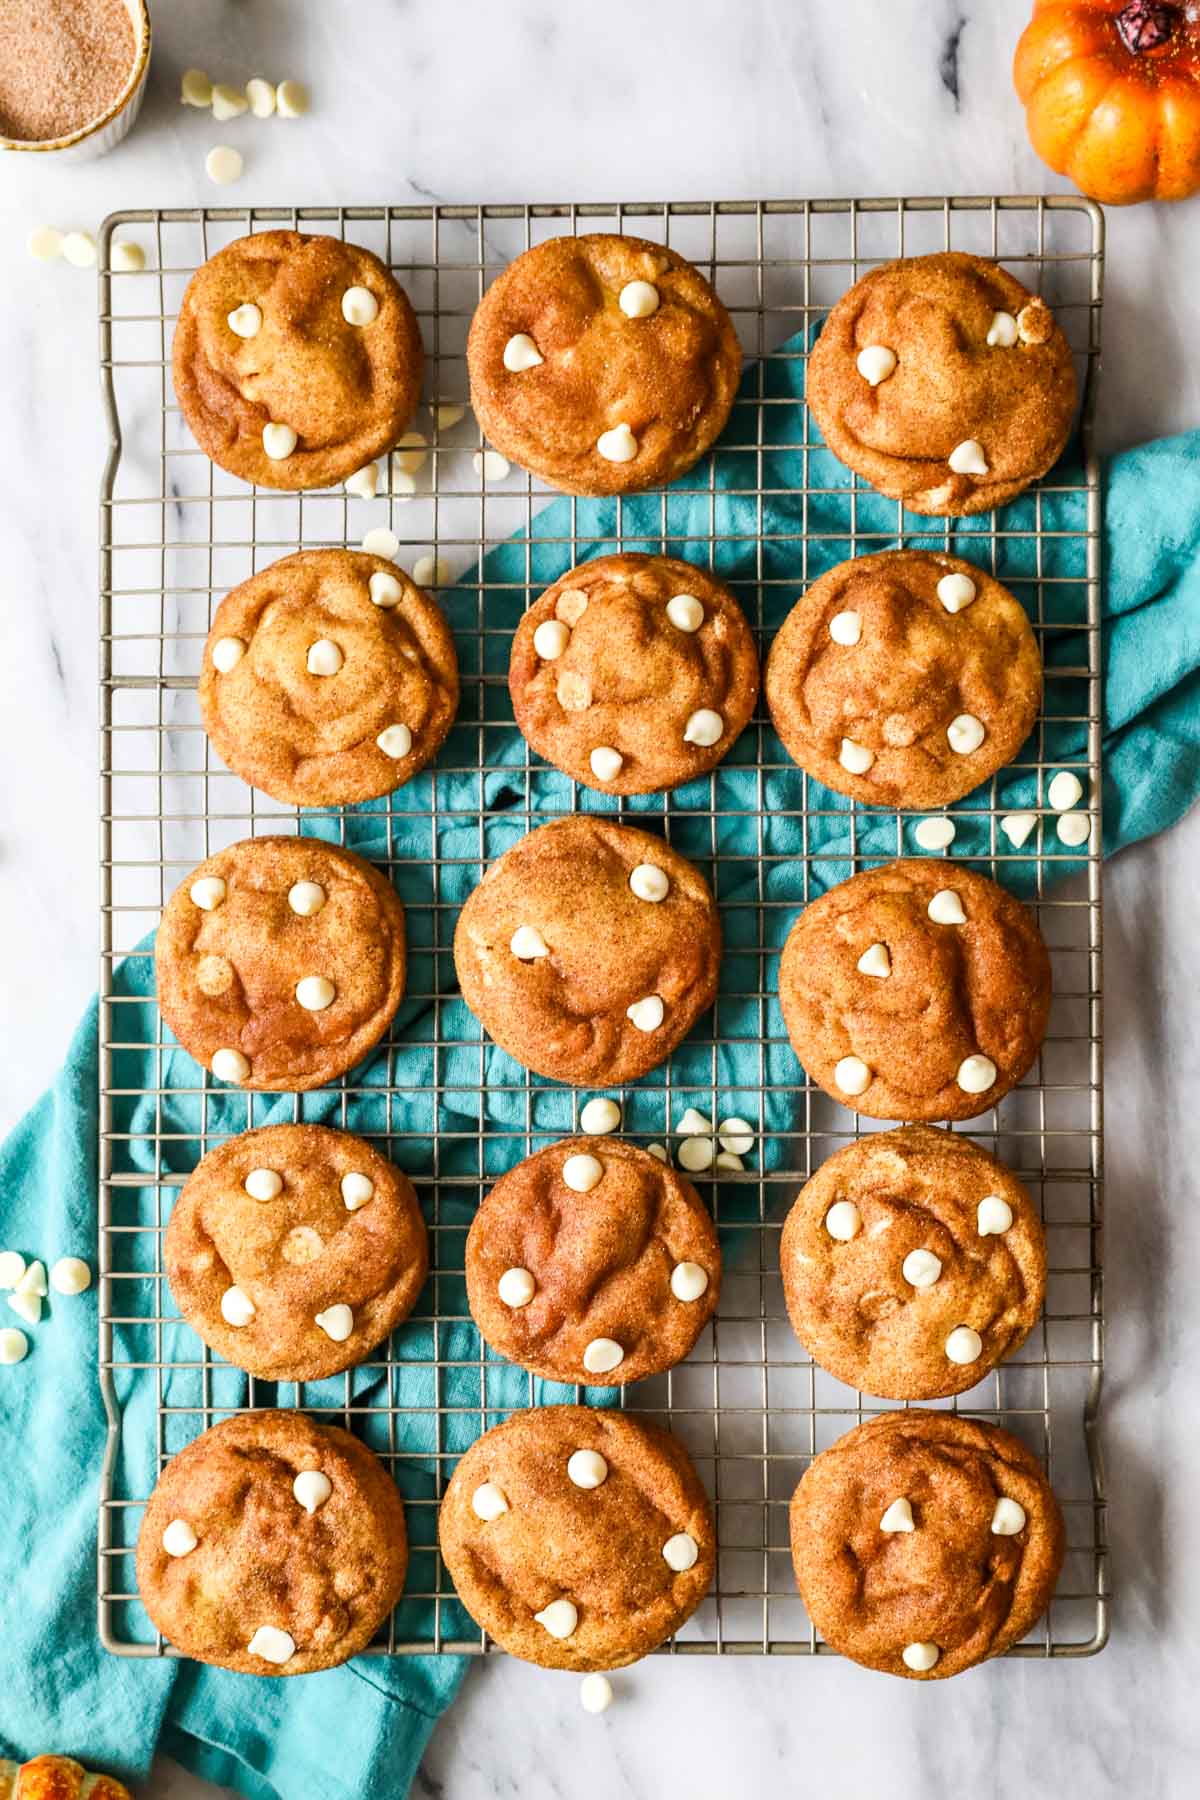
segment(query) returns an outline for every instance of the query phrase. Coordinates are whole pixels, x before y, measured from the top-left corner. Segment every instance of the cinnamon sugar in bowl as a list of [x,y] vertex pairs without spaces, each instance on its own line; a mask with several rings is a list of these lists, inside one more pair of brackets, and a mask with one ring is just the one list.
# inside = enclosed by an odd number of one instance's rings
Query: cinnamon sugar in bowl
[[140,109],[149,65],[151,30],[147,0],[0,0],[0,150],[47,153],[72,161],[105,153],[124,138]]

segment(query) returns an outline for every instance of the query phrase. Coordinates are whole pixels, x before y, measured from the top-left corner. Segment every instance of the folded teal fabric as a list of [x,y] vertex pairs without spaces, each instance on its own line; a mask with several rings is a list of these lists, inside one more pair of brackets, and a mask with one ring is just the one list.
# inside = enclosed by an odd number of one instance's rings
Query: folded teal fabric
[[[436,1718],[455,1693],[464,1665],[455,1657],[363,1658],[327,1674],[270,1682],[170,1660],[114,1658],[98,1646],[94,1522],[107,1423],[96,1380],[96,1291],[75,1299],[51,1298],[25,1363],[0,1370],[0,1457],[9,1471],[0,1555],[0,1754],[23,1758],[51,1748],[139,1780],[157,1746],[256,1800],[401,1800]],[[301,1097],[298,1115],[392,1138],[413,1176],[466,1177],[436,1190],[450,1258],[470,1222],[480,1187],[535,1143],[572,1127],[579,1095],[525,1075],[482,1036],[456,996],[448,947],[453,910],[488,860],[542,819],[572,808],[613,808],[527,757],[502,688],[470,677],[502,673],[527,582],[540,587],[565,570],[571,526],[596,556],[616,546],[618,503],[554,500],[534,517],[531,538],[500,545],[485,559],[482,636],[476,588],[461,585],[445,598],[467,676],[463,714],[441,763],[474,770],[486,736],[488,773],[426,773],[406,789],[402,810],[367,805],[346,817],[307,813],[303,827],[386,861],[409,912],[410,992],[388,1043],[359,1072],[350,1102],[336,1088]],[[727,941],[719,1005],[669,1065],[623,1093],[628,1130],[663,1137],[684,1104],[753,1117],[763,1133],[759,1155],[781,1167],[797,1070],[774,1002],[757,999],[761,955],[772,994],[777,951],[801,901],[850,873],[850,859],[916,852],[911,819],[850,808],[791,768],[766,723],[750,727],[711,782],[626,803],[623,813],[670,838],[716,876]],[[1200,434],[1149,445],[1117,457],[1105,470],[1104,848],[1110,853],[1175,822],[1200,789]],[[673,490],[620,503],[621,542],[713,564],[769,639],[803,583],[850,553],[851,498],[844,473],[819,445],[804,445],[800,356],[765,364],[771,442],[764,456],[721,450]],[[1054,481],[1000,516],[944,526],[906,516],[898,540],[896,507],[859,488],[853,499],[858,549],[947,544],[990,567],[1034,608],[1041,575],[1048,673],[1045,736],[998,779],[1001,804],[1012,811],[1045,802],[1031,759],[1083,768],[1087,736],[1076,669],[1082,661],[1083,502]],[[116,1166],[136,1179],[114,1198],[115,1226],[161,1219],[174,1191],[158,1178],[192,1168],[203,1141],[293,1115],[293,1096],[250,1096],[213,1085],[162,1032],[154,1004],[149,943],[117,969],[122,1049],[114,1058]],[[0,1150],[0,1245],[31,1256],[96,1255],[96,1006],[83,1019],[57,1081]],[[398,1333],[396,1475],[409,1506],[414,1594],[433,1586],[434,1453],[463,1450],[493,1413],[526,1401],[526,1377],[502,1364],[471,1365],[478,1348],[455,1276],[442,1276],[439,1351],[453,1362],[441,1399],[471,1413],[434,1414],[432,1294]],[[121,1317],[113,1345],[118,1362],[194,1360],[197,1348],[155,1276],[152,1232],[114,1235]],[[116,1377],[125,1420],[116,1459],[116,1493],[144,1497],[156,1476],[156,1377],[127,1368]],[[981,794],[957,805],[954,854],[980,858],[1020,893],[1038,887],[1038,864],[996,839]],[[165,1451],[179,1449],[198,1429],[200,1372],[173,1367],[165,1381]],[[371,1363],[333,1384],[309,1384],[305,1405],[332,1408],[377,1396],[388,1371]],[[248,1404],[246,1377],[215,1364],[210,1403],[221,1410]],[[722,1236],[757,1211],[733,1183],[719,1191]],[[429,1641],[428,1601],[401,1604],[398,1635]],[[1046,879],[1080,867],[1045,824]],[[355,1413],[367,1441],[388,1449],[386,1417]],[[144,1615],[131,1598],[121,1634],[152,1644]],[[117,1520],[117,1547],[135,1542],[135,1507]],[[123,1554],[110,1585],[131,1591],[132,1557]],[[808,487],[841,491],[797,496],[801,457],[808,459]],[[755,1090],[773,1083],[764,1117]],[[728,441],[747,441],[735,415]],[[448,1635],[468,1621],[442,1618]]]

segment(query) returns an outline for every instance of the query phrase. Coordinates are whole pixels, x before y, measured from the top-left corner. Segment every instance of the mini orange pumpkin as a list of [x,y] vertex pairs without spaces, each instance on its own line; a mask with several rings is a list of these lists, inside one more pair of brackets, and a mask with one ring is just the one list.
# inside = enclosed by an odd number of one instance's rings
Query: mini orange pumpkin
[[1114,205],[1150,199],[1181,200],[1200,188],[1200,3],[1167,4],[1154,0],[1035,0],[1034,16],[1021,37],[1014,59],[1014,84],[1027,109],[1027,126],[1034,149],[1051,168],[1068,176],[1087,196]]

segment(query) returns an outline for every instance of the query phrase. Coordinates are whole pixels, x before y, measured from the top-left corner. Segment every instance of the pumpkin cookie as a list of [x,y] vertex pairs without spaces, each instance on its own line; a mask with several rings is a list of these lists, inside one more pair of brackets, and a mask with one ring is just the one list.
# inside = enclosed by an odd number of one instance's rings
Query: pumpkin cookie
[[828,788],[875,806],[925,809],[947,805],[971,791],[1014,758],[1037,721],[1042,695],[1042,658],[1024,610],[1009,592],[985,572],[955,557],[919,551],[890,551],[846,561],[822,576],[793,607],[775,639],[767,665],[766,696],[776,730],[794,761]]
[[240,238],[209,259],[192,278],[182,300],[173,346],[174,383],[182,413],[203,451],[222,468],[252,483],[283,490],[324,487],[346,479],[391,447],[408,426],[419,401],[423,362],[420,332],[409,300],[381,261],[367,250],[330,238],[277,229]]
[[791,1546],[797,1583],[812,1623],[833,1649],[867,1667],[908,1678],[942,1679],[1002,1653],[1027,1634],[1053,1597],[1065,1550],[1065,1531],[1057,1501],[1037,1460],[1019,1440],[997,1426],[947,1412],[910,1410],[886,1413],[855,1428],[815,1458],[797,1488],[790,1509]]
[[405,975],[404,916],[400,900],[386,878],[362,858],[316,838],[268,837],[240,841],[208,858],[187,877],[168,902],[157,933],[155,955],[158,1002],[166,1022],[185,1049],[219,1079],[262,1091],[300,1091],[324,1085],[357,1064],[385,1033],[402,999]]
[[229,593],[216,611],[204,655],[198,694],[204,726],[221,760],[248,783],[284,803],[306,806],[349,805],[392,792],[423,768],[443,742],[457,710],[459,686],[453,639],[438,606],[393,563],[362,552],[328,549],[301,552],[275,563]]
[[607,495],[665,486],[696,463],[723,429],[735,398],[742,356],[730,317],[710,285],[689,262],[663,245],[620,235],[592,234],[548,240],[519,255],[487,290],[473,318],[468,344],[471,402],[482,430],[497,449],[553,486],[569,493]]
[[958,864],[908,858],[852,877],[811,903],[795,922],[784,945],[779,978],[780,1002],[792,1046],[811,1080],[854,1111],[882,1119],[927,1120],[971,1118],[993,1106],[1030,1069],[1046,1033],[1051,995],[1050,960],[1032,913],[993,881]]
[[996,263],[969,254],[947,252],[888,263],[865,274],[832,308],[808,361],[805,395],[828,447],[846,466],[914,513],[963,516],[1006,504],[1051,468],[1065,447],[1073,421],[1077,385],[1069,344],[1048,307]]
[[1005,1167],[963,1136],[914,1125],[864,1137],[831,1155],[800,1192],[783,1227],[780,1256],[785,1299],[793,1328],[804,1347],[828,1373],[867,1394],[896,1399],[932,1399],[966,1391],[1025,1340],[1039,1316],[1045,1292],[1046,1260],[1044,1233],[1026,1191]]
[[683,1446],[667,1432],[621,1412],[574,1406],[548,1406],[517,1413],[476,1441],[457,1465],[443,1500],[439,1520],[440,1549],[465,1608],[503,1650],[541,1666],[585,1671],[623,1667],[655,1649],[693,1613],[709,1588],[715,1570],[716,1532],[707,1496]]
[[203,1433],[167,1464],[147,1505],[139,1533],[136,1563],[138,1592],[154,1626],[179,1652],[198,1661],[257,1675],[295,1675],[335,1667],[366,1648],[401,1596],[408,1558],[404,1510],[395,1484],[372,1450],[338,1426],[320,1424],[301,1413],[284,1409],[236,1414]]
[[529,1156],[500,1179],[481,1206],[468,1234],[465,1269],[470,1310],[484,1338],[495,1351],[539,1376],[567,1383],[622,1384],[666,1370],[687,1356],[718,1305],[721,1263],[715,1227],[691,1182],[637,1147],[606,1137],[568,1139]]
[[528,610],[513,637],[509,682],[517,724],[532,747],[555,766],[587,786],[616,795],[668,790],[710,770],[725,756],[750,718],[758,693],[758,660],[751,632],[734,597],[710,575],[683,561],[640,554],[606,556],[569,571]]
[[207,1345],[236,1366],[271,1381],[318,1381],[362,1361],[413,1308],[428,1269],[426,1230],[410,1180],[378,1152],[348,1133],[308,1124],[282,1124],[240,1134],[206,1155],[187,1180],[173,1208],[164,1241],[164,1270],[180,1313]]
[[711,892],[696,869],[658,837],[599,817],[576,815],[533,830],[489,868],[461,911],[454,939],[455,964],[464,1001],[499,1046],[528,1068],[557,1081],[614,1085],[632,1081],[664,1061],[715,998],[721,949],[720,923]]

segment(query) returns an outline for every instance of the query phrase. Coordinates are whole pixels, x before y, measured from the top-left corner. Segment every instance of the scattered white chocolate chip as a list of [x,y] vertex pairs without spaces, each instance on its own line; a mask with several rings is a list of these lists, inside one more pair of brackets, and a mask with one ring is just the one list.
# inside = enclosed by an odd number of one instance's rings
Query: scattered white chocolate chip
[[1013,1536],[1020,1532],[1025,1526],[1027,1519],[1026,1511],[1018,1502],[1008,1497],[1002,1497],[997,1500],[991,1523],[991,1530],[993,1534],[1004,1536]]
[[585,1490],[593,1490],[603,1484],[609,1473],[607,1462],[599,1452],[589,1449],[581,1449],[572,1453],[567,1464],[567,1473],[570,1480],[575,1486]]
[[28,1352],[28,1339],[22,1331],[14,1327],[0,1329],[0,1366],[14,1366],[25,1358]]
[[44,1263],[36,1258],[27,1267],[15,1284],[16,1292],[45,1299],[49,1291],[47,1273]]
[[580,1686],[580,1702],[584,1710],[591,1715],[599,1715],[608,1709],[614,1697],[612,1684],[607,1676],[599,1672],[591,1672],[583,1677]]
[[1004,816],[1000,821],[1000,828],[1016,849],[1021,848],[1035,830],[1038,822],[1037,815],[1032,812],[1020,812]]
[[970,1326],[959,1326],[950,1332],[945,1344],[945,1354],[950,1361],[958,1365],[968,1365],[974,1363],[981,1355],[983,1346],[981,1336]]
[[928,1289],[936,1284],[942,1272],[943,1264],[935,1254],[923,1248],[918,1248],[908,1253],[903,1262],[901,1271],[904,1279],[909,1285],[918,1290]]
[[340,1183],[340,1190],[346,1210],[356,1212],[373,1198],[375,1190],[374,1180],[362,1173],[352,1171],[343,1176]]
[[298,437],[294,429],[286,424],[272,422],[263,427],[262,438],[264,452],[270,460],[278,461],[287,459],[296,448]]
[[413,566],[413,579],[419,587],[444,587],[452,581],[452,572],[448,564],[439,556],[428,554],[417,559]]
[[718,1141],[725,1151],[740,1156],[748,1154],[753,1148],[755,1136],[754,1127],[746,1120],[738,1116],[732,1116],[720,1122],[717,1128]]
[[949,847],[956,837],[956,827],[953,821],[944,817],[932,817],[920,821],[915,828],[914,837],[919,847],[929,851],[939,851]]
[[623,768],[624,758],[618,751],[609,746],[598,746],[591,751],[589,758],[589,765],[592,773],[598,780],[613,781]]
[[223,903],[226,897],[227,887],[225,879],[214,876],[200,877],[192,883],[189,889],[189,897],[194,905],[205,911],[213,911]]
[[205,169],[209,179],[218,185],[229,185],[240,179],[244,166],[242,154],[231,146],[219,145],[209,151],[205,160]]
[[243,640],[233,635],[219,638],[212,648],[211,659],[214,667],[221,673],[229,673],[238,664],[245,653],[247,646]]
[[146,262],[145,252],[140,244],[129,240],[117,240],[110,245],[109,266],[114,272],[131,273],[141,272],[145,268]]
[[564,589],[559,594],[555,603],[555,616],[572,628],[587,609],[588,597],[583,591],[576,589]]
[[337,1303],[315,1315],[314,1323],[333,1341],[340,1343],[346,1341],[354,1330],[354,1321],[352,1309],[346,1303]]
[[638,1030],[647,1033],[657,1030],[663,1022],[665,1011],[664,1001],[656,994],[642,998],[629,1006],[625,1014]]
[[562,1177],[565,1185],[574,1192],[587,1193],[593,1190],[603,1177],[603,1166],[596,1156],[581,1152],[569,1156],[563,1164]]
[[857,354],[856,365],[859,374],[874,388],[892,375],[897,365],[897,356],[891,348],[881,345],[868,345]]
[[685,1531],[671,1536],[662,1547],[662,1556],[674,1573],[683,1573],[692,1568],[698,1560],[699,1548],[694,1538]]
[[324,888],[318,883],[308,880],[301,880],[292,885],[288,893],[288,903],[291,910],[299,916],[310,917],[319,912],[326,902],[326,894]]
[[845,610],[834,615],[829,624],[829,637],[836,643],[844,647],[854,647],[860,642],[862,630],[861,614],[854,610]]
[[495,1482],[487,1481],[476,1487],[472,1496],[472,1508],[477,1517],[486,1522],[492,1522],[510,1510],[507,1498],[499,1486]]
[[206,72],[200,69],[192,68],[184,71],[181,78],[181,103],[197,108],[206,109],[211,106],[213,97],[213,86]]
[[1050,807],[1057,812],[1066,812],[1077,805],[1083,794],[1083,787],[1077,775],[1070,770],[1061,770],[1053,776],[1048,786],[1047,797]]
[[298,1472],[293,1482],[293,1493],[296,1500],[311,1517],[329,1498],[332,1493],[332,1482],[321,1470],[304,1470]]
[[510,473],[511,467],[508,459],[499,452],[490,448],[474,454],[472,458],[473,470],[486,482],[502,482]]
[[199,1539],[190,1524],[182,1518],[175,1518],[170,1521],[162,1533],[161,1542],[163,1550],[172,1558],[184,1557],[196,1548]]
[[976,1053],[963,1060],[956,1075],[957,1085],[965,1092],[971,1094],[982,1094],[995,1084],[997,1073],[996,1065],[985,1055]]
[[568,1638],[575,1632],[578,1620],[577,1608],[572,1602],[564,1598],[559,1598],[533,1616],[554,1639],[564,1640]]
[[990,471],[983,448],[977,440],[970,439],[958,444],[950,454],[948,461],[949,466],[955,473],[982,476]]
[[669,1159],[666,1146],[660,1143],[651,1143],[646,1146],[647,1153],[662,1163],[667,1163]]
[[347,288],[342,296],[341,305],[342,316],[348,324],[357,327],[364,327],[374,322],[378,316],[379,304],[374,294],[366,287],[357,285]]
[[51,226],[41,226],[33,229],[27,239],[27,249],[30,256],[39,261],[48,261],[57,259],[62,255],[64,235],[59,229]]
[[544,661],[555,661],[566,649],[570,641],[570,628],[559,619],[544,619],[535,630],[533,638],[533,648],[538,657]]
[[694,1108],[689,1107],[682,1116],[676,1128],[681,1135],[697,1135],[711,1132],[713,1128],[711,1120]]
[[237,1048],[223,1047],[214,1052],[210,1065],[212,1074],[222,1080],[237,1083],[246,1080],[251,1071],[249,1060]]
[[216,83],[212,89],[212,112],[216,122],[226,122],[231,119],[243,115],[250,106],[245,91],[226,83]]
[[986,737],[986,731],[980,720],[973,715],[964,713],[955,717],[947,728],[946,735],[950,748],[956,753],[962,755],[970,754],[979,749]]
[[901,1497],[891,1502],[880,1519],[879,1530],[888,1534],[913,1532],[915,1528],[911,1505],[907,1498]]
[[0,1289],[15,1289],[26,1272],[26,1261],[20,1253],[13,1251],[0,1252]]
[[716,1153],[712,1138],[690,1135],[680,1147],[676,1157],[680,1166],[690,1173],[702,1173],[713,1165]]
[[294,1640],[288,1632],[271,1624],[258,1627],[248,1645],[247,1652],[277,1666],[284,1666],[295,1653],[296,1646]]
[[81,268],[94,267],[97,261],[97,249],[94,237],[88,232],[74,231],[66,234],[62,241],[62,254],[65,260],[73,266]]
[[22,1292],[18,1290],[8,1297],[8,1306],[28,1323],[36,1325],[40,1322],[42,1310],[42,1297],[35,1293]]
[[392,453],[392,463],[402,474],[417,475],[428,460],[428,441],[424,434],[416,430],[411,430],[399,437]]
[[852,1055],[839,1059],[834,1072],[834,1081],[840,1091],[851,1096],[861,1095],[866,1089],[872,1079],[871,1070],[859,1057]]
[[716,1155],[713,1166],[720,1170],[731,1172],[743,1172],[745,1166],[741,1156],[737,1153],[726,1150],[719,1150]]
[[638,454],[638,442],[627,423],[622,422],[615,427],[601,434],[596,443],[597,453],[604,459],[613,463],[622,464],[632,461]]
[[1000,1235],[1007,1231],[1012,1225],[1014,1216],[1010,1206],[1001,1196],[987,1195],[979,1203],[977,1209],[977,1228],[979,1236]]
[[957,614],[971,604],[977,597],[977,585],[973,579],[961,572],[948,572],[938,580],[936,591],[938,598],[946,611],[952,615]]
[[403,597],[404,591],[403,585],[399,579],[388,571],[376,571],[369,578],[368,585],[370,598],[373,604],[381,608],[388,609],[399,603]]
[[498,1297],[503,1304],[513,1309],[519,1309],[529,1304],[536,1292],[536,1282],[531,1272],[524,1268],[515,1266],[504,1271],[497,1284]]
[[986,336],[986,342],[990,347],[1013,347],[1018,342],[1018,329],[1016,317],[1006,312],[997,310],[993,317]]
[[1070,848],[1079,848],[1087,843],[1091,830],[1091,822],[1087,813],[1065,813],[1059,817],[1056,824],[1056,834],[1063,845]]
[[265,1202],[273,1200],[283,1191],[283,1180],[278,1171],[268,1168],[255,1168],[247,1174],[243,1183],[245,1191],[250,1197],[258,1201]]
[[504,368],[512,373],[522,372],[543,364],[544,360],[532,338],[526,333],[517,333],[508,339],[504,347],[502,358]]
[[376,738],[376,745],[385,754],[394,760],[401,760],[410,753],[412,746],[412,734],[410,728],[402,723],[394,723],[383,730]]
[[706,1270],[696,1262],[685,1261],[675,1265],[671,1277],[671,1291],[675,1298],[684,1303],[690,1303],[699,1299],[705,1292],[709,1284],[709,1278]]
[[616,1369],[624,1359],[624,1350],[616,1341],[605,1337],[592,1340],[586,1347],[583,1354],[583,1366],[588,1373],[597,1375],[609,1373]]
[[694,634],[704,622],[704,611],[702,602],[695,596],[688,594],[679,594],[671,597],[668,601],[665,609],[667,618],[679,630],[687,634]]
[[686,724],[683,736],[685,742],[704,748],[711,747],[719,742],[724,732],[724,722],[720,714],[711,709],[701,708],[691,714]]
[[939,1659],[940,1653],[936,1645],[929,1642],[914,1642],[905,1646],[902,1652],[902,1660],[909,1669],[919,1673],[927,1672],[933,1668]]
[[583,1107],[580,1114],[580,1126],[584,1133],[590,1135],[604,1135],[615,1131],[621,1124],[621,1108],[615,1101],[606,1097],[595,1097],[587,1102]]
[[890,976],[891,970],[890,954],[886,945],[881,942],[876,942],[868,947],[857,960],[856,967],[860,973],[877,978],[885,978]]
[[261,77],[253,77],[246,83],[245,92],[253,117],[264,119],[273,116],[277,106],[277,98],[275,85]]
[[329,978],[319,975],[311,975],[302,978],[295,986],[295,997],[298,1004],[306,1011],[323,1011],[332,1003],[336,992],[334,984]]
[[659,290],[650,282],[638,279],[626,283],[619,292],[618,302],[621,310],[629,319],[638,319],[652,316],[657,310],[660,303]]
[[251,1299],[240,1286],[234,1285],[224,1291],[220,1303],[220,1309],[223,1317],[230,1326],[241,1328],[248,1324],[254,1319],[256,1310]]
[[353,496],[365,499],[372,499],[377,495],[379,483],[379,466],[377,462],[371,462],[347,478],[344,484],[345,490]]
[[302,116],[309,111],[310,97],[307,88],[297,80],[287,79],[277,85],[276,92],[276,103],[279,117],[294,118]]
[[629,886],[636,897],[650,903],[659,903],[665,898],[670,888],[670,881],[664,870],[656,865],[644,863],[635,866],[629,878]]
[[875,761],[875,756],[872,750],[848,738],[842,738],[838,761],[847,772],[856,775],[863,775],[870,771]]
[[947,925],[959,925],[966,922],[966,916],[959,894],[953,889],[944,889],[936,892],[931,899],[927,908],[928,917],[936,923]]
[[394,561],[400,547],[398,536],[387,527],[374,527],[366,532],[361,543],[362,551]]
[[308,672],[314,676],[327,677],[338,673],[344,664],[344,655],[339,645],[332,640],[324,638],[316,640],[308,649],[306,662]]
[[551,953],[543,936],[537,928],[529,925],[521,925],[512,934],[509,947],[512,955],[523,961],[533,961],[547,956]]

